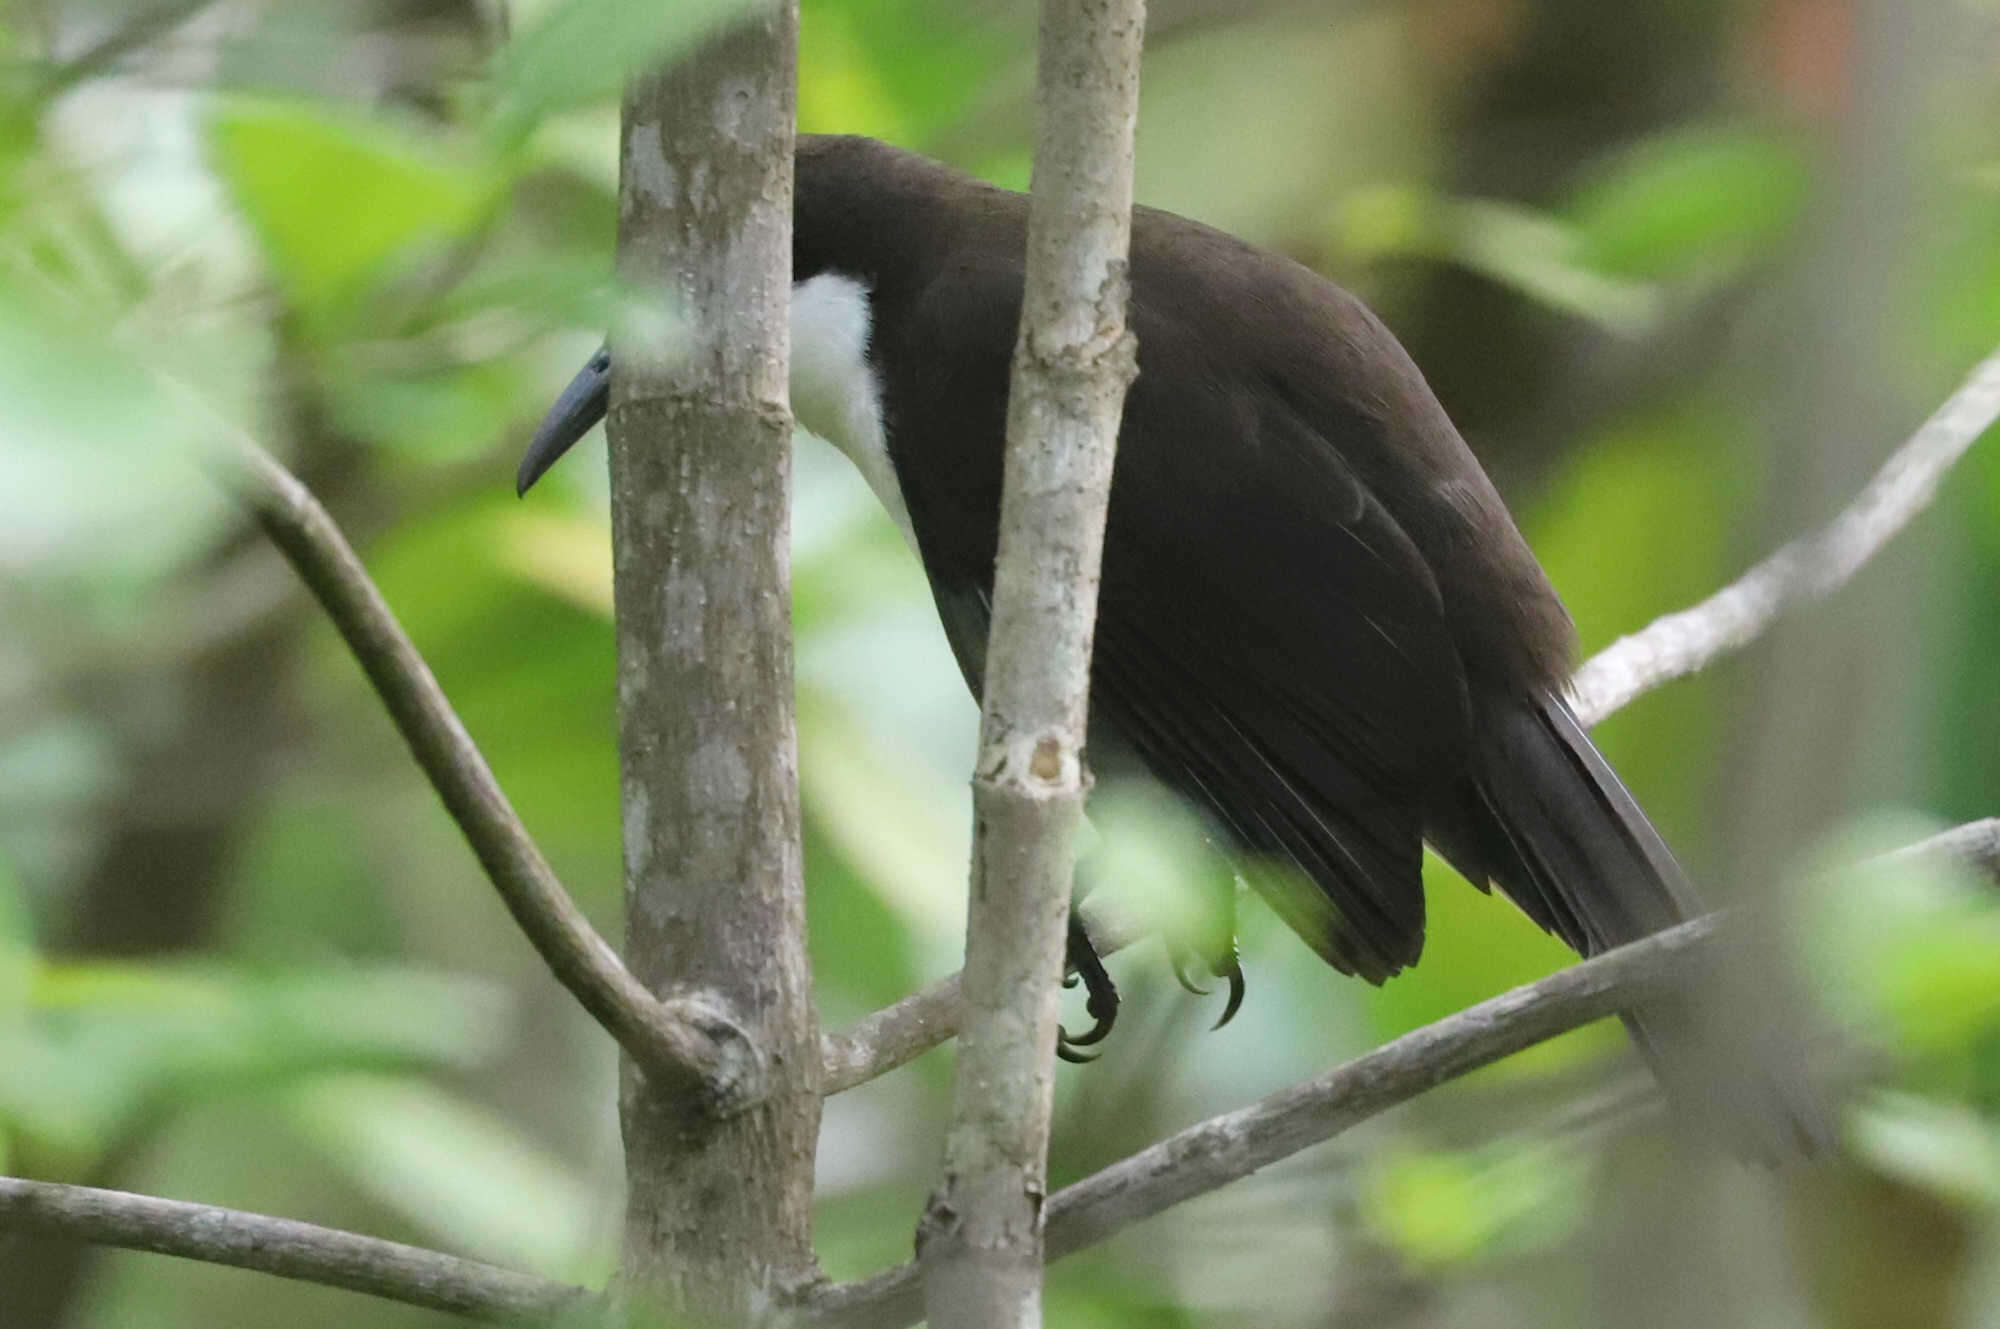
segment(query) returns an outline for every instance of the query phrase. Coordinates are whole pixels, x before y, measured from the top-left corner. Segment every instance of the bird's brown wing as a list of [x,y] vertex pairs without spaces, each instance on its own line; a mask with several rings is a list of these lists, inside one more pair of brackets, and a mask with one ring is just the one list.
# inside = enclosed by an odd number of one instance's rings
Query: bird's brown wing
[[[1291,870],[1253,869],[1252,880],[1299,935],[1335,966],[1378,982],[1414,960],[1422,945],[1421,812],[1428,790],[1465,760],[1468,704],[1436,586],[1410,539],[1342,461],[1338,445],[1221,366],[1203,362],[1198,328],[1133,294],[1141,373],[1128,396],[1107,531],[1093,678],[1093,744],[1104,731],[1142,758],[1154,776],[1203,807],[1240,847]],[[941,611],[974,685],[995,541],[1007,374],[1019,297],[1018,269],[991,262],[958,267],[905,310],[890,310],[883,333],[915,340],[882,362],[915,366],[888,384],[890,443]]]

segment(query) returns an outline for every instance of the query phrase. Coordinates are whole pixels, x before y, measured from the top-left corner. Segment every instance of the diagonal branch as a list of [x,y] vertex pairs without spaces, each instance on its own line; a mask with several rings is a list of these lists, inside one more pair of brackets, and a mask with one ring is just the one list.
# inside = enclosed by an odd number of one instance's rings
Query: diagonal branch
[[320,602],[346,642],[514,918],[559,981],[649,1074],[721,1112],[743,1107],[762,1092],[755,1054],[730,1023],[710,1018],[697,998],[656,999],[626,968],[569,897],[520,820],[424,661],[330,516],[301,481],[248,439],[221,450],[223,481],[244,503]]
[[127,56],[165,37],[210,6],[213,0],[167,0],[145,9],[112,29],[74,56],[47,67],[37,92],[44,98],[51,99],[93,77],[110,72]]
[[[1721,916],[1712,914],[1597,957],[1459,1012],[1298,1085],[1184,1130],[1054,1195],[1047,1207],[1046,1252],[1052,1260],[1101,1242],[1123,1227],[1256,1171],[1392,1108],[1435,1086],[1678,986],[1720,930]],[[913,1263],[861,1282],[827,1288],[809,1307],[815,1324],[882,1329],[914,1323],[921,1317],[920,1273]]]
[[433,1251],[277,1217],[103,1189],[0,1177],[0,1227],[82,1242],[171,1255],[350,1290],[390,1300],[494,1322],[545,1322],[588,1306],[594,1297],[587,1290]]
[[2000,817],[1969,822],[1883,856],[1892,860],[1939,858],[1954,859],[1964,866],[1982,872],[2000,885]]
[[[1046,1252],[1051,1261],[1099,1243],[1123,1228],[1234,1181],[1373,1118],[1436,1086],[1668,990],[1684,986],[1723,927],[1723,914],[1710,914],[1475,1005],[1304,1082],[1179,1132],[1055,1194],[1047,1206]],[[898,1329],[921,1318],[920,1273],[914,1262],[860,1281],[823,1288],[804,1308],[807,1321],[839,1329]],[[1885,858],[1953,858],[2000,884],[2000,817],[1965,824],[1894,851]]]
[[1842,587],[1932,501],[1944,476],[2000,416],[2000,351],[1994,352],[1970,373],[1964,383],[1882,466],[1853,502],[1824,528],[1790,542],[1734,582],[1692,607],[1658,618],[1642,630],[1614,642],[1579,669],[1571,684],[1576,713],[1587,726],[1596,724],[1644,692],[1699,671],[1722,656],[1746,647],[1792,607],[1819,600]]
[[955,972],[866,1017],[845,1031],[821,1035],[821,1090],[828,1096],[856,1087],[896,1069],[955,1036],[962,1016],[961,973]]
[[[1843,585],[1931,502],[1943,477],[2000,415],[2000,350],[1974,369],[1960,389],[1887,461],[1852,504],[1824,529],[1788,544],[1726,588],[1693,607],[1666,615],[1596,654],[1578,670],[1572,684],[1576,713],[1591,727],[1652,689],[1697,671],[1752,642],[1793,606],[1823,598]],[[959,1017],[959,975],[950,976],[822,1040],[824,1092],[837,1093],[889,1072],[957,1035]]]

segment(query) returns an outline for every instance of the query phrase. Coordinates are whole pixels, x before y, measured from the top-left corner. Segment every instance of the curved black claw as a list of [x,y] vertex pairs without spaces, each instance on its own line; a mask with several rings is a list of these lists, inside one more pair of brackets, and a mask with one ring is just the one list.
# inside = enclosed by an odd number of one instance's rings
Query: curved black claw
[[1169,957],[1172,971],[1179,985],[1187,992],[1196,996],[1206,996],[1210,994],[1211,989],[1202,985],[1190,976],[1190,970],[1198,958],[1191,953],[1170,948]]
[[1095,1061],[1101,1053],[1093,1051],[1089,1052],[1078,1050],[1075,1041],[1070,1039],[1059,1027],[1056,1055],[1062,1061],[1073,1064],[1088,1064]]
[[1086,1011],[1093,1019],[1093,1026],[1083,1034],[1073,1037],[1059,1030],[1059,1047],[1066,1045],[1072,1048],[1092,1046],[1101,1042],[1109,1035],[1115,1023],[1121,1004],[1121,999],[1114,984],[1101,965],[1096,965],[1094,975],[1087,970],[1082,976],[1088,991]]
[[1246,981],[1239,961],[1232,955],[1228,963],[1228,968],[1220,975],[1228,980],[1229,992],[1224,1012],[1211,1028],[1211,1032],[1219,1030],[1228,1024],[1239,1011],[1246,992]]
[[1112,1031],[1120,1006],[1120,998],[1115,985],[1105,969],[1079,918],[1072,912],[1069,925],[1066,960],[1073,972],[1064,978],[1064,987],[1073,987],[1080,978],[1088,991],[1086,1010],[1093,1020],[1093,1026],[1081,1035],[1072,1037],[1059,1027],[1057,1054],[1063,1060],[1079,1064],[1093,1060],[1097,1054],[1080,1052],[1076,1049],[1100,1044]]
[[1095,1052],[1083,1052],[1079,1050],[1102,1042],[1110,1033],[1115,1023],[1120,1001],[1116,989],[1106,976],[1102,990],[1093,989],[1086,1005],[1087,1013],[1093,1017],[1093,1026],[1081,1035],[1071,1037],[1062,1027],[1058,1029],[1057,1055],[1062,1060],[1079,1064],[1094,1061],[1099,1054]]

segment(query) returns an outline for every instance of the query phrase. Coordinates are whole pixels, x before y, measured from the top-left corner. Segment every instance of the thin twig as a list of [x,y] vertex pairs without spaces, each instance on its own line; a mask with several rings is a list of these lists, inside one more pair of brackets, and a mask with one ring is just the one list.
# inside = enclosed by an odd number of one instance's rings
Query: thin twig
[[1701,670],[1718,658],[1749,645],[1789,609],[1820,599],[1843,586],[1933,500],[1942,478],[2000,416],[2000,350],[1973,369],[1964,383],[1883,465],[1848,508],[1819,531],[1790,542],[1728,586],[1688,609],[1666,615],[1601,651],[1577,671],[1571,687],[1576,712],[1586,725],[1594,725],[1646,691]]
[[[961,1014],[961,974],[954,973],[866,1017],[844,1031],[822,1036],[822,1091],[829,1096],[861,1085],[904,1065],[956,1035]],[[1141,941],[1146,931],[1130,921],[1109,921],[1087,915],[1088,931],[1095,951],[1103,957]]]
[[514,918],[557,978],[650,1076],[722,1112],[753,1102],[760,1090],[755,1061],[726,1023],[709,1019],[696,997],[659,1001],[634,978],[561,886],[420,655],[328,513],[300,481],[261,448],[241,439],[220,452],[224,483],[237,493],[321,604],[345,640]]
[[1988,818],[1965,824],[1882,856],[1890,860],[1948,858],[1980,871],[2000,884],[2000,818]]
[[0,1177],[0,1227],[82,1242],[171,1255],[345,1289],[408,1304],[496,1322],[545,1322],[586,1307],[594,1297],[587,1290],[433,1251],[278,1217],[104,1189]]
[[956,1035],[961,1015],[961,974],[956,972],[866,1017],[844,1031],[821,1036],[821,1088],[829,1096],[864,1084],[905,1064]]
[[[2000,415],[2000,351],[1969,374],[1967,381],[1882,467],[1849,508],[1824,529],[1785,546],[1734,583],[1689,609],[1671,613],[1602,650],[1579,669],[1572,684],[1577,714],[1593,726],[1652,689],[1692,673],[1751,643],[1792,606],[1823,597],[1847,582],[1931,501],[1943,476]],[[837,1093],[889,1072],[956,1035],[959,1021],[958,975],[952,975],[823,1040],[825,1092]]]

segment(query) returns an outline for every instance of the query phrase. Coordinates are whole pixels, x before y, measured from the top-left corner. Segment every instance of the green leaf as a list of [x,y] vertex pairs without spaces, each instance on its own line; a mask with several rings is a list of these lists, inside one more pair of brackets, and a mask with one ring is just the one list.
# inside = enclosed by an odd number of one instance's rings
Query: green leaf
[[1080,859],[1079,878],[1090,887],[1093,906],[1108,918],[1142,920],[1177,946],[1192,949],[1205,958],[1219,956],[1235,939],[1223,932],[1229,916],[1220,910],[1240,906],[1236,867],[1215,847],[1207,826],[1193,808],[1149,782],[1110,780],[1094,791],[1089,804],[1089,836]]
[[501,526],[495,555],[498,562],[523,579],[580,609],[609,621],[613,615],[612,560],[609,537],[602,522],[592,517],[525,509],[509,515]]
[[621,292],[613,276],[613,257],[608,247],[602,251],[568,252],[523,258],[481,268],[437,297],[428,312],[440,322],[504,313],[522,321],[537,332],[560,328],[603,330],[629,317],[641,297]]
[[754,0],[565,0],[500,50],[494,73],[493,128],[500,141],[510,147],[520,143],[551,114],[615,96],[632,75],[670,61],[676,54],[762,4]]
[[[1427,918],[1424,953],[1419,970],[1377,987],[1357,987],[1356,999],[1364,1005],[1378,1038],[1387,1040],[1447,1017],[1467,1007],[1575,963],[1575,956],[1561,943],[1545,933],[1500,892],[1483,893],[1470,885],[1428,848],[1423,859]],[[1499,1077],[1544,1074],[1571,1067],[1623,1044],[1624,1035],[1614,1023],[1602,1021],[1514,1055],[1478,1074]]]
[[1769,251],[1801,216],[1811,181],[1805,157],[1795,145],[1769,135],[1724,126],[1676,130],[1628,149],[1577,196],[1569,212],[1581,244],[1580,260],[1608,276],[1656,279],[1690,275],[1705,268],[1732,265]]
[[349,434],[433,462],[463,461],[489,453],[494,441],[531,407],[534,385],[518,364],[505,359],[422,371],[360,370],[337,364],[322,379],[329,393],[334,420]]
[[91,963],[42,965],[30,995],[28,1018],[0,1029],[0,1121],[57,1150],[87,1158],[116,1140],[136,1117],[205,1094],[332,1068],[466,1066],[485,1058],[505,1030],[504,1009],[494,989],[471,981],[394,969],[263,976],[210,967]]
[[1478,1151],[1425,1153],[1406,1151],[1389,1154],[1370,1165],[1361,1208],[1371,1226],[1389,1238],[1400,1253],[1419,1266],[1447,1266],[1503,1253],[1516,1254],[1555,1247],[1571,1235],[1588,1208],[1588,1157],[1575,1149],[1536,1144],[1499,1145]]
[[952,828],[951,799],[963,797],[960,787],[938,788],[912,776],[908,762],[884,759],[895,748],[862,731],[841,704],[817,688],[801,684],[797,711],[802,795],[819,826],[871,887],[919,936],[948,937],[962,927],[964,855]]
[[12,1023],[24,1015],[32,987],[37,958],[26,895],[11,865],[0,857],[0,1028]]
[[[616,910],[618,872],[617,765],[611,626],[608,617],[587,616],[523,584],[489,552],[501,547],[515,518],[539,506],[518,504],[507,485],[489,486],[400,529],[370,548],[371,570],[482,748],[521,816],[536,828],[544,849],[587,911]],[[331,633],[324,635],[321,662],[343,691],[342,714],[379,725],[381,710]],[[439,819],[441,846],[453,846],[448,824]],[[463,879],[466,891],[484,891],[475,876]],[[423,797],[421,782],[411,784],[412,796]],[[454,569],[450,578],[436,575],[440,567]]]
[[1612,331],[1633,336],[1643,334],[1658,320],[1660,293],[1646,285],[1622,279],[1606,266],[1595,264],[1583,236],[1556,218],[1518,205],[1490,200],[1464,200],[1451,205],[1446,215],[1446,253],[1455,260],[1558,310],[1589,320]]
[[593,1240],[607,1235],[592,1188],[568,1166],[491,1114],[420,1081],[356,1074],[322,1078],[288,1091],[282,1101],[293,1125],[364,1190],[448,1244],[490,1261],[575,1278]]
[[1922,819],[1879,817],[1850,826],[1815,853],[1804,874],[1812,884],[1802,940],[1810,973],[1827,976],[1814,986],[1836,1015],[1905,1052],[1948,1058],[1971,1055],[1979,1042],[2000,1030],[2000,896],[1963,865],[1943,860],[1880,856],[1884,851],[1917,840],[1928,826]]
[[1727,271],[1775,247],[1801,214],[1810,182],[1804,155],[1784,140],[1739,130],[1705,128],[1679,131],[1645,143],[1619,157],[1558,216],[1509,202],[1483,199],[1436,200],[1405,186],[1379,185],[1352,191],[1343,199],[1334,223],[1337,242],[1360,258],[1416,253],[1460,263],[1549,306],[1630,336],[1646,332],[1659,317],[1662,292],[1654,283]]
[[1659,317],[1660,292],[1646,283],[1632,281],[1593,266],[1583,237],[1566,221],[1518,204],[1484,199],[1435,200],[1416,190],[1388,184],[1354,190],[1343,199],[1332,224],[1336,243],[1360,260],[1396,255],[1419,255],[1457,263],[1546,305],[1626,335],[1644,334]]
[[2000,1126],[1966,1107],[1907,1094],[1883,1092],[1853,1110],[1848,1119],[1848,1139],[1856,1154],[1882,1172],[1918,1186],[1948,1200],[1989,1209],[2000,1209]]
[[[999,77],[1032,59],[1032,11],[1017,6],[938,5],[929,0],[815,0],[801,15],[799,43],[799,124],[805,132],[861,133],[915,146],[940,128],[957,124]],[[919,51],[912,49],[907,35],[917,30],[925,34]]]
[[212,427],[182,394],[169,390],[157,372],[156,348],[129,345],[118,322],[126,311],[71,297],[74,292],[0,288],[0,442],[0,563],[27,565],[43,576],[88,575],[150,580],[202,546],[228,508],[210,480],[190,463],[189,450]]
[[[1545,495],[1523,522],[1524,532],[1577,624],[1581,659],[1658,616],[1697,601],[1735,574],[1740,511],[1758,489],[1734,443],[1753,432],[1738,403],[1700,395],[1631,413],[1572,451]],[[1721,724],[1714,677],[1702,675],[1650,696],[1645,706],[1624,709],[1596,728],[1594,739],[1677,852],[1698,851],[1709,819]]]
[[351,299],[366,281],[412,247],[465,234],[484,221],[507,185],[507,173],[497,162],[468,159],[446,152],[439,143],[388,122],[303,102],[237,100],[224,103],[211,120],[210,138],[217,169],[262,241],[268,261],[288,294],[309,316],[325,317]]

